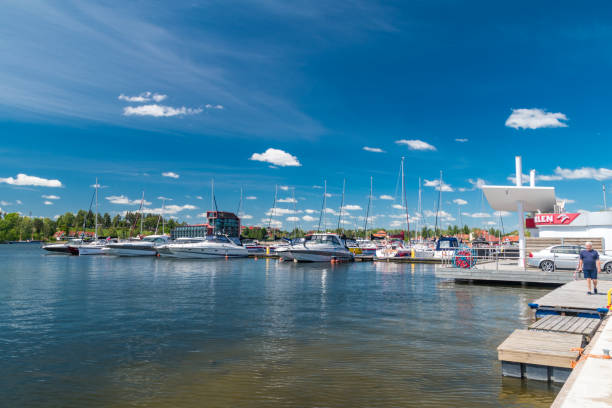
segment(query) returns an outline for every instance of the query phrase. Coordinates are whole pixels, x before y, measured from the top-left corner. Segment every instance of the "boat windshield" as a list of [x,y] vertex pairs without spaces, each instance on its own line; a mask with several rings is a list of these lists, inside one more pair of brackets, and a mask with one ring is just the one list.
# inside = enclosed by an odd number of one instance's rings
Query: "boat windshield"
[[337,237],[333,235],[312,235],[308,241],[311,242],[320,244],[324,244],[341,245],[340,241],[339,241],[338,237]]

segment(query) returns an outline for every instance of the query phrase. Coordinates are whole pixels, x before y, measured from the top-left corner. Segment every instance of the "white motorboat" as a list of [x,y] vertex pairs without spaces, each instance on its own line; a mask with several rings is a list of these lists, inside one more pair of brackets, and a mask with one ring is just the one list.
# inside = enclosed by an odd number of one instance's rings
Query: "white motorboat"
[[307,262],[354,261],[354,255],[338,235],[329,233],[316,233],[305,237],[304,241],[293,244],[279,254],[283,259]]
[[102,255],[106,254],[104,250],[108,243],[115,242],[108,239],[99,239],[94,241],[78,244],[70,244],[67,246],[69,252],[73,255],[77,255],[81,256],[86,255]]
[[168,243],[169,237],[165,235],[150,235],[143,238],[110,243],[102,250],[105,254],[117,256],[153,256],[157,255],[156,247]]
[[390,258],[403,258],[412,256],[412,248],[409,246],[405,246],[403,241],[393,241],[380,248],[375,251],[377,258],[385,259]]
[[158,253],[163,257],[186,258],[212,259],[225,258],[233,258],[248,257],[248,249],[245,247],[234,242],[225,236],[215,236],[193,242],[173,242],[162,245],[156,248]]

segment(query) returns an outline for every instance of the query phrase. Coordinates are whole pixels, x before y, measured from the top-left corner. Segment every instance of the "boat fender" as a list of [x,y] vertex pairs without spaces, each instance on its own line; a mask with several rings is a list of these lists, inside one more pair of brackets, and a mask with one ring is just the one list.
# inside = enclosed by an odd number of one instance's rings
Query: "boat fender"
[[528,306],[532,309],[537,309],[539,306],[539,304],[533,303],[529,303]]

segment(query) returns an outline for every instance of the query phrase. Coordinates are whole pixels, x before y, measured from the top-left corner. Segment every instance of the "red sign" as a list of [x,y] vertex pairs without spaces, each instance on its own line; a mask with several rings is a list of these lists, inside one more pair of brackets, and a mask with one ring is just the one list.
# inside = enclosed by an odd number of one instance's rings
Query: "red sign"
[[534,220],[536,225],[567,225],[572,223],[581,213],[561,213],[559,214],[535,214]]

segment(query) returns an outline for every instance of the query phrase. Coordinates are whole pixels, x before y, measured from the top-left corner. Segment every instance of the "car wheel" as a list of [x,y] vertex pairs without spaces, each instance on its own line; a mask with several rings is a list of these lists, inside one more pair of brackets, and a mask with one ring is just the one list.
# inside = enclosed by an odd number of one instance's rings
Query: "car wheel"
[[555,268],[554,269],[554,264],[552,261],[548,260],[541,262],[540,267],[541,270],[545,272],[553,272]]
[[611,274],[612,272],[612,262],[608,262],[604,267],[604,269],[603,271],[608,274]]

